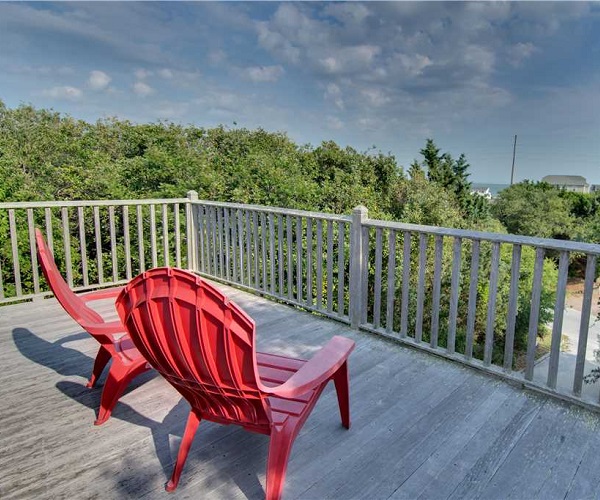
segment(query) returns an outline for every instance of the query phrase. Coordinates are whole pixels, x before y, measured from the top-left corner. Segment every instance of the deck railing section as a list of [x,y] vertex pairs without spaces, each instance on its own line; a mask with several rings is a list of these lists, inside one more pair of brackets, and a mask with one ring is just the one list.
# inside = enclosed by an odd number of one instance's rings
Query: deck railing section
[[[30,202],[0,204],[0,303],[41,297],[49,293],[37,261],[34,228],[40,226],[69,285],[77,291],[124,283],[139,272],[161,265],[173,265],[280,300],[471,366],[569,400],[600,407],[598,388],[584,384],[584,376],[590,371],[588,338],[594,285],[600,245],[371,220],[365,207],[357,207],[350,216],[201,200],[193,190],[181,199]],[[585,276],[580,322],[573,354],[561,352],[567,281],[573,253]],[[540,359],[540,329],[548,329],[547,353]]]
[[349,279],[350,217],[330,214],[250,205],[199,201],[194,204],[198,230],[197,245],[198,272],[304,308],[349,323]]
[[[405,343],[522,383],[545,392],[598,406],[598,386],[594,390],[596,396],[582,395],[587,358],[591,358],[588,346],[588,337],[593,290],[600,245],[583,243],[390,222],[368,219],[366,209],[361,207],[354,215],[356,237],[355,250],[361,248],[360,277],[353,296],[361,306],[355,311],[360,328],[397,339]],[[570,256],[575,253],[586,268],[576,355],[573,362],[561,367],[561,346]],[[541,328],[549,329],[549,353],[539,352]],[[533,274],[525,274],[522,264],[524,257],[533,261]],[[520,331],[522,347],[517,357],[517,335]],[[551,322],[543,325],[544,304]],[[550,286],[552,293],[542,301]],[[544,271],[553,276],[549,283]]]
[[38,262],[34,228],[39,227],[45,235],[57,263],[68,283],[74,290],[84,290],[124,283],[140,272],[159,265],[171,265],[190,267],[187,242],[194,233],[191,219],[191,198],[175,199],[22,202],[0,203],[0,304],[45,296],[49,292]]

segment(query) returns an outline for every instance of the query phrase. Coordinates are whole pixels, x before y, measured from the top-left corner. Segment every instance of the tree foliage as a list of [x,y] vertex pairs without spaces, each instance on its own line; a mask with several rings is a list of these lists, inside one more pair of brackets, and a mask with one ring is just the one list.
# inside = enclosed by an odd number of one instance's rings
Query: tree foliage
[[[19,201],[69,199],[114,199],[182,197],[189,189],[197,190],[200,198],[218,201],[259,204],[348,214],[358,204],[368,206],[370,217],[427,225],[505,231],[500,223],[491,218],[487,200],[470,194],[469,163],[463,154],[456,159],[440,150],[431,139],[421,151],[423,161],[413,161],[406,176],[393,155],[374,150],[361,152],[328,140],[317,146],[295,144],[286,134],[219,126],[211,129],[167,123],[135,124],[125,120],[107,119],[90,124],[49,110],[39,110],[27,105],[10,110],[0,100],[0,201]],[[524,345],[528,329],[530,288],[534,257],[524,249],[521,269],[516,338],[517,349]],[[485,327],[491,256],[489,245],[482,245],[477,303],[475,350],[481,349]],[[503,246],[500,265],[500,287],[495,328],[500,351],[506,323],[507,300],[511,255]],[[512,232],[533,230],[533,226],[517,226],[520,219],[533,220],[537,215],[525,217],[519,211],[528,209],[513,202],[510,191],[501,195],[499,207],[493,209]],[[464,345],[470,264],[470,250],[467,244],[462,256],[458,336],[458,343]],[[599,214],[584,203],[556,194],[549,204],[540,197],[538,210],[569,208],[595,221]],[[0,262],[6,288],[12,263],[7,217],[0,213]],[[555,276],[554,262],[546,261],[539,334],[552,311],[552,280]],[[445,238],[442,271],[442,297],[449,297],[452,265],[451,239]],[[555,235],[572,227],[572,213],[549,223],[550,229],[543,235]],[[425,300],[427,308],[432,306],[432,278],[428,273]],[[24,287],[31,279],[31,270],[25,260],[21,266]],[[411,268],[417,270],[417,245],[412,245]],[[411,314],[414,318],[416,282],[411,287]],[[440,305],[440,318],[448,318],[448,303]],[[18,230],[25,232],[19,242],[28,243],[25,224]],[[428,246],[428,259],[432,259],[433,244]],[[56,259],[62,260],[61,249],[56,249]],[[442,341],[447,332],[443,325],[440,332]],[[24,247],[20,254],[26,256],[29,248]],[[55,223],[59,233],[61,221],[57,219]],[[520,190],[534,189],[527,185]]]

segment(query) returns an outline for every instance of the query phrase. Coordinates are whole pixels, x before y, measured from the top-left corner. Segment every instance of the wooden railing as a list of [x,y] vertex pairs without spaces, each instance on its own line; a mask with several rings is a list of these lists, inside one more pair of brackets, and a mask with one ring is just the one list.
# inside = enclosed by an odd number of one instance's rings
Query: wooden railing
[[330,214],[259,206],[200,201],[194,205],[196,222],[198,229],[197,248],[199,273],[258,292],[262,294],[349,323],[348,271],[350,264],[350,217]]
[[[355,275],[359,277],[353,295],[356,305],[352,310],[359,327],[500,376],[560,397],[599,406],[598,385],[584,387],[584,375],[590,370],[588,340],[593,290],[600,245],[585,243],[417,225],[368,219],[366,209],[359,207],[353,214],[353,226],[356,232],[355,248],[362,248]],[[577,262],[584,265],[584,285],[579,326],[576,332],[571,332],[577,339],[577,354],[561,353],[567,284],[570,258],[574,253],[578,256]],[[520,354],[515,349],[517,320],[524,318],[528,320],[525,326],[526,346]],[[549,351],[541,360],[539,346],[541,329],[551,329]],[[552,297],[544,302],[551,305],[550,324],[545,326],[540,318],[543,308],[542,297],[544,293]],[[534,262],[532,276],[523,276],[522,258],[527,251]],[[550,283],[543,281],[545,268],[552,271],[557,278]],[[484,251],[488,254],[488,268],[482,269],[481,258]],[[505,316],[498,317],[498,304],[504,305]],[[500,294],[499,287],[502,279],[508,284]],[[528,300],[520,300],[524,287]],[[485,318],[477,328],[477,316]],[[393,316],[399,310],[400,318]],[[501,330],[498,323],[506,324]]]
[[[184,199],[0,203],[0,303],[35,298],[48,294],[38,266],[33,235],[34,227],[41,227],[70,286],[79,290],[122,283],[143,270],[161,265],[174,265],[312,311],[434,354],[451,359],[542,392],[600,409],[598,386],[583,383],[592,366],[588,340],[594,282],[600,245],[371,220],[365,207],[357,207],[350,216],[200,200],[192,190]],[[585,277],[579,323],[570,352],[561,351],[567,282],[571,260]],[[548,353],[540,352],[542,330],[548,329]]]
[[146,269],[162,265],[190,266],[192,249],[188,249],[189,234],[193,233],[191,223],[191,198],[173,199],[26,202],[0,203],[0,304],[45,296],[49,291],[38,264],[34,233],[35,227],[41,228],[69,285],[76,290],[84,290],[124,283]]

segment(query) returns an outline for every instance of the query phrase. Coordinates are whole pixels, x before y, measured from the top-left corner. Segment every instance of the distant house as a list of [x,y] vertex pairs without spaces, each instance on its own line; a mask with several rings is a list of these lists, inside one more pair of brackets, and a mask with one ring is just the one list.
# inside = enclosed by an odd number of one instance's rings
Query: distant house
[[492,194],[489,187],[485,188],[477,188],[470,192],[471,195],[478,195],[488,200],[492,200]]
[[543,177],[542,181],[567,191],[586,193],[590,193],[590,187],[585,178],[581,176],[561,175],[550,175]]

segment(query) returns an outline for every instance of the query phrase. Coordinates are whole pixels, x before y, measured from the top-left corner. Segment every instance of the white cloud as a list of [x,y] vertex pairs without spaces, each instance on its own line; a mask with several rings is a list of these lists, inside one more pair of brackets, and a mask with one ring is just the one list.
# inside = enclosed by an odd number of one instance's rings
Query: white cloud
[[208,55],[208,60],[213,64],[218,64],[226,60],[227,56],[226,52],[220,49],[219,49],[211,51]]
[[272,66],[262,66],[248,67],[243,69],[242,72],[243,77],[253,82],[274,82],[278,80],[285,72],[282,66],[278,65]]
[[150,95],[154,93],[154,89],[147,84],[143,82],[137,82],[133,85],[133,89],[134,93],[142,97],[145,97]]
[[397,54],[393,57],[405,71],[409,75],[414,77],[422,74],[423,70],[429,66],[433,64],[430,58],[421,54],[413,54],[409,55],[407,54],[401,53]]
[[52,88],[48,89],[42,91],[42,94],[47,97],[60,100],[69,100],[74,101],[80,99],[84,93],[80,89],[70,86],[57,86]]
[[390,98],[380,89],[374,89],[370,88],[368,89],[363,89],[361,92],[362,95],[366,100],[368,104],[373,106],[378,107],[382,106],[390,101]]
[[90,72],[90,77],[89,75],[88,83],[89,87],[95,90],[103,90],[107,88],[112,79],[109,75],[102,71],[95,70]]
[[511,65],[516,67],[521,65],[524,61],[526,59],[530,57],[538,50],[534,44],[530,42],[523,43],[521,42],[510,47],[509,52],[509,62]]
[[326,120],[327,127],[334,130],[339,130],[343,128],[344,127],[344,123],[337,117],[333,116],[328,116]]
[[70,66],[48,66],[44,65],[40,66],[25,65],[19,64],[6,66],[6,70],[11,73],[36,76],[44,77],[51,76],[72,76],[76,71]]
[[136,69],[134,73],[135,77],[140,80],[143,80],[153,75],[153,72],[142,68],[138,69]]
[[172,79],[174,75],[173,76],[173,71],[167,68],[162,68],[164,69],[159,70],[158,75],[165,79]]
[[343,110],[345,106],[344,100],[343,100],[341,88],[337,84],[333,83],[329,83],[326,88],[325,95],[324,94],[325,99],[332,101],[338,109]]

